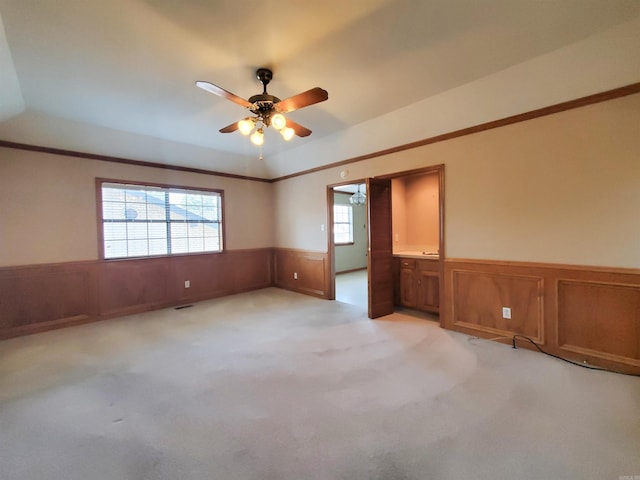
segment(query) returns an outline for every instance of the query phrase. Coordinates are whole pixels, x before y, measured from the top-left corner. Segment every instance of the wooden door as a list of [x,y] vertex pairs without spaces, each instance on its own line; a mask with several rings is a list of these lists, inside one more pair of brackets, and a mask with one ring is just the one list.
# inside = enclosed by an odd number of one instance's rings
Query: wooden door
[[368,179],[366,183],[367,187],[368,252],[368,318],[375,318],[393,313],[394,309],[393,294],[392,243],[391,204],[391,179]]

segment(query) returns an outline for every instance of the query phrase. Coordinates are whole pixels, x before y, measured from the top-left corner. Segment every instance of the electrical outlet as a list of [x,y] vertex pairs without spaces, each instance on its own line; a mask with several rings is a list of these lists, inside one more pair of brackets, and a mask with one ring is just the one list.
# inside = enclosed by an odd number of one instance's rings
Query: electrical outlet
[[297,280],[298,279],[298,275],[296,271],[295,273],[294,271],[293,278]]
[[190,281],[188,280],[187,279],[184,283],[184,287],[186,288],[190,288]]
[[502,317],[505,319],[511,319],[511,308],[509,307],[502,307]]

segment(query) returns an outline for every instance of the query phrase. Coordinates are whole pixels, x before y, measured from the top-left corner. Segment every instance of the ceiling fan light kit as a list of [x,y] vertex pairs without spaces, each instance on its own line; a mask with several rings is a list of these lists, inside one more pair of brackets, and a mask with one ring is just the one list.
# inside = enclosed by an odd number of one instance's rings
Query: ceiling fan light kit
[[253,130],[255,126],[255,122],[252,118],[246,117],[248,118],[243,119],[238,122],[238,129],[240,130],[241,134],[246,136],[250,134]]
[[275,129],[280,131],[281,130],[286,126],[286,118],[281,113],[277,113],[272,116],[271,117],[271,124]]
[[251,135],[250,139],[252,143],[258,146],[262,146],[264,143],[264,132],[262,127],[260,127]]
[[295,134],[295,130],[292,128],[286,127],[281,130],[281,134],[285,141],[288,141],[292,139]]
[[267,86],[273,77],[272,70],[265,68],[259,68],[256,72],[256,76],[263,86],[263,92],[253,96],[246,100],[218,86],[205,81],[197,81],[195,85],[204,90],[227,99],[248,109],[253,115],[220,129],[220,133],[229,133],[239,130],[242,135],[250,135],[251,142],[260,147],[264,142],[264,128],[272,126],[279,131],[285,141],[291,140],[294,135],[305,137],[311,134],[311,130],[285,117],[283,114],[328,100],[328,93],[321,88],[316,87],[284,100],[278,98],[267,93]]

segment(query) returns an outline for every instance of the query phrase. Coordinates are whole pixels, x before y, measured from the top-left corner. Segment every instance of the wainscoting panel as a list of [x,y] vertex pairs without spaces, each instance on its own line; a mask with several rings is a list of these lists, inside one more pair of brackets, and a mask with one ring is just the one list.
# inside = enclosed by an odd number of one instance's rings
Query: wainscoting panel
[[100,314],[105,316],[124,315],[162,307],[171,303],[172,296],[169,287],[170,266],[167,258],[140,259],[132,259],[119,261],[103,262],[99,264],[99,302]]
[[[224,295],[233,291],[233,283],[227,275],[232,272],[228,266],[229,262],[227,257],[222,254],[204,255],[170,258],[174,273],[172,277],[175,281],[174,286],[180,303],[192,302]],[[191,286],[184,286],[187,280]]]
[[[80,262],[0,268],[0,339],[161,308],[272,286],[272,248],[261,249],[229,251],[224,253],[122,260]],[[185,288],[185,280],[190,281],[190,288]]]
[[95,299],[95,265],[89,261],[70,264],[7,268],[0,269],[0,339],[2,332],[14,331],[17,335],[45,330],[59,324],[75,324],[96,316],[97,311]]
[[[453,275],[453,294],[455,298],[462,298],[466,300],[454,305],[454,325],[492,334],[509,336],[515,334],[526,335],[541,343],[544,329],[543,324],[543,279],[539,277],[531,277],[515,275],[496,274],[459,270],[454,270]],[[511,308],[511,319],[504,319],[501,311],[503,307]]]
[[234,293],[269,287],[273,284],[273,254],[272,249],[257,249],[255,250],[245,250],[228,252],[229,264],[227,268],[230,268],[233,273],[233,287]]
[[[440,311],[441,325],[445,328],[487,338],[502,336],[524,335],[532,339],[549,353],[581,362],[627,372],[640,373],[640,270],[516,262],[446,259],[444,271],[444,302]],[[512,319],[502,319],[502,306],[512,307]],[[532,345],[524,341],[518,341],[518,346],[533,349]]]
[[325,253],[300,250],[286,249],[274,249],[275,286],[323,298],[328,298],[327,285],[327,254]]
[[558,332],[559,346],[563,350],[603,357],[617,361],[623,361],[640,366],[640,286],[636,285],[560,280],[558,286]]
[[[193,302],[270,286],[272,284],[271,277],[271,259],[272,255],[270,249],[258,249],[233,251],[216,254],[199,256],[171,257],[170,260],[173,267],[175,283],[174,287],[181,303]],[[191,284],[188,288],[184,286],[187,280]]]
[[276,286],[287,289],[293,289],[296,285],[296,279],[294,275],[298,268],[298,258],[296,254],[286,250],[279,249],[274,251],[274,278]]

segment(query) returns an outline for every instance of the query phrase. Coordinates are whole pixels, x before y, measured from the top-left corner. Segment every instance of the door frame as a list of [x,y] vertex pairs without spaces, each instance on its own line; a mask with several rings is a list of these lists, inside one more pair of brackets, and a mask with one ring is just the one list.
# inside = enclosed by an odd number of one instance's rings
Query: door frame
[[[335,246],[333,230],[334,218],[333,212],[334,202],[334,188],[346,185],[360,185],[366,183],[366,179],[356,179],[354,180],[346,181],[339,183],[327,185],[326,189],[327,199],[327,226],[326,230],[327,234],[327,251],[329,267],[327,274],[327,284],[328,300],[335,300],[335,278],[336,274],[335,261]],[[368,224],[367,222],[366,233],[368,239]]]
[[[436,165],[376,176],[370,178],[389,179],[394,179],[408,176],[428,174],[438,174],[439,196],[438,200],[439,218],[439,294],[440,313],[446,308],[445,299],[444,265],[446,256],[445,233],[445,164]],[[329,267],[327,274],[328,296],[328,300],[335,300],[335,247],[333,239],[333,188],[339,186],[353,184],[359,184],[366,183],[366,178],[362,179],[356,179],[333,184],[327,185],[327,252]],[[369,238],[369,225],[367,221],[367,238]],[[440,315],[440,325],[443,325],[443,315]]]

